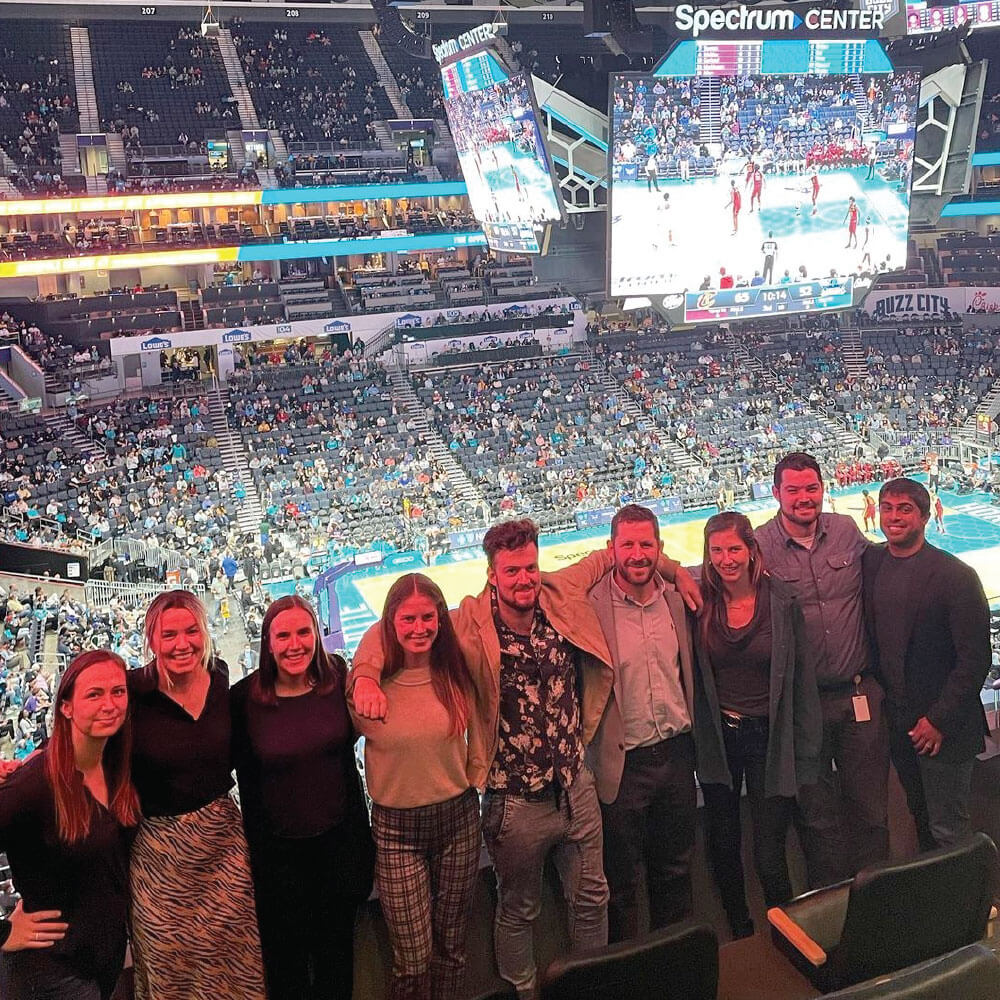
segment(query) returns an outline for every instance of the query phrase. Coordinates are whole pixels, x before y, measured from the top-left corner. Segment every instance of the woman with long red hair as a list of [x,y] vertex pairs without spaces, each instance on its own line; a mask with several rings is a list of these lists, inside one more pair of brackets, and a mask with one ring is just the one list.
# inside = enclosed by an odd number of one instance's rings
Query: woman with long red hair
[[441,590],[426,575],[407,574],[397,579],[387,594],[380,626],[383,655],[382,686],[388,705],[382,722],[365,719],[352,709],[357,727],[365,738],[365,776],[373,803],[372,824],[376,848],[375,878],[393,952],[390,1000],[427,1000],[463,995],[466,936],[480,854],[479,799],[469,779],[468,727],[475,724],[475,690]]
[[117,655],[104,649],[85,652],[71,661],[57,689],[51,742],[0,784],[0,848],[6,852],[21,899],[8,919],[0,923],[0,978],[4,1000],[108,1000],[122,968],[127,942],[128,856],[131,831],[140,820],[138,797],[130,779],[131,742],[125,662]]

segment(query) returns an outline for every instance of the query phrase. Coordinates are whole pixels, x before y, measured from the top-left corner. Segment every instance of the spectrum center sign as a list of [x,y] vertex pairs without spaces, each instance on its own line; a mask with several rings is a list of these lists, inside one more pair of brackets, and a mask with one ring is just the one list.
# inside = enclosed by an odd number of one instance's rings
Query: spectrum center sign
[[724,8],[697,7],[692,4],[679,4],[675,11],[675,29],[694,38],[706,32],[716,35],[731,33],[744,35],[756,33],[771,35],[807,32],[844,32],[872,37],[881,34],[885,26],[887,9],[881,6],[860,10],[835,10],[823,8],[811,8],[802,13],[786,8],[761,8],[742,5]]

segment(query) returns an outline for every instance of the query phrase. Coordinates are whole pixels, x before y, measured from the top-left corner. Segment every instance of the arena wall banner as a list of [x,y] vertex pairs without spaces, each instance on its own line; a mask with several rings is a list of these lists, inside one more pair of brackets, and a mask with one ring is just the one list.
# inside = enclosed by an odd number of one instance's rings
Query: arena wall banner
[[490,333],[468,337],[406,342],[401,345],[403,353],[411,364],[425,363],[450,352],[454,353],[457,361],[461,361],[460,352],[472,350],[489,350],[498,349],[506,345],[539,343],[547,353],[557,353],[561,350],[571,348],[574,343],[585,339],[585,332],[560,326],[557,330],[548,328],[529,330],[521,330],[503,334]]
[[[617,511],[615,507],[587,510],[580,510],[575,513],[575,518],[578,530],[594,527],[599,527],[609,524]],[[683,503],[680,497],[673,496],[660,499],[639,501],[639,505],[652,511],[658,518],[674,513],[681,513],[683,509]]]
[[449,549],[453,551],[456,550],[470,548],[475,548],[481,545],[486,533],[488,529],[483,528],[454,531],[448,533],[448,539]]
[[968,312],[1000,313],[1000,289],[992,288],[958,287],[897,290],[881,290],[870,293],[861,307],[875,319],[889,319],[916,316],[923,317],[944,318],[947,313],[964,314]]
[[[347,336],[353,344],[359,339],[367,343],[393,321],[393,314],[363,314],[346,317],[303,320],[273,324],[172,332],[164,334],[114,338],[109,341],[112,358],[137,355],[182,347],[198,347],[338,335]],[[395,321],[397,329],[432,327],[441,315],[453,322],[468,317],[497,312],[498,305],[464,307],[457,310],[432,309],[397,315]],[[586,318],[577,299],[569,297],[534,300],[523,305],[528,314],[534,314],[548,307],[565,308],[572,312],[559,319],[572,320],[571,328],[582,333],[586,325]],[[503,303],[499,309],[508,309],[516,303]]]

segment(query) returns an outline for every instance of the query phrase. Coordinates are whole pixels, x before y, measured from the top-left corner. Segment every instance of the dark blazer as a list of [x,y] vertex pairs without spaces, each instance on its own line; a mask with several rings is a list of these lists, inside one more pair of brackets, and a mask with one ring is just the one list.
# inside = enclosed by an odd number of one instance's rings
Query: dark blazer
[[[980,693],[991,663],[989,606],[976,571],[951,554],[926,543],[920,578],[912,580],[898,613],[904,618],[907,639],[904,663],[904,675],[907,700],[905,718],[891,719],[891,725],[906,732],[924,715],[945,736],[938,756],[945,760],[964,760],[984,750],[985,714]],[[880,674],[872,600],[880,567],[888,556],[888,545],[869,546],[862,558],[866,622],[872,641],[874,670]]]
[[[769,731],[765,767],[765,795],[794,797],[801,786],[813,784],[818,780],[823,728],[822,708],[811,658],[804,655],[804,626],[802,612],[792,588],[776,577],[768,576],[760,585],[770,587],[772,646],[769,685]],[[722,784],[732,787],[732,781],[725,750],[714,670],[701,635],[700,622],[694,621],[692,627],[698,664],[696,673],[695,734],[698,779],[701,784]]]
[[[624,723],[620,707],[622,692],[611,592],[612,572],[607,572],[589,592],[588,597],[598,619],[614,665],[614,682],[599,725],[591,742],[587,748],[587,762],[594,774],[599,800],[611,804],[617,799],[625,761]],[[694,718],[694,660],[690,631],[684,601],[670,583],[664,583],[663,599],[673,620],[678,640],[681,678],[689,713]]]

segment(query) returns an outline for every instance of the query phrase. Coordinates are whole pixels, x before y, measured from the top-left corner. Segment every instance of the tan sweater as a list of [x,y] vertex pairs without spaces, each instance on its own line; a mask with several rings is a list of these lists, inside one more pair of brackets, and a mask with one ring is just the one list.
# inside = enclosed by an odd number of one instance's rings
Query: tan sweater
[[436,696],[429,667],[403,669],[382,685],[388,702],[387,721],[379,722],[359,718],[351,708],[356,728],[365,738],[365,775],[369,793],[375,803],[392,808],[410,808],[443,802],[464,793],[470,785],[466,775],[468,750],[465,734],[450,736],[450,721],[446,709]]

